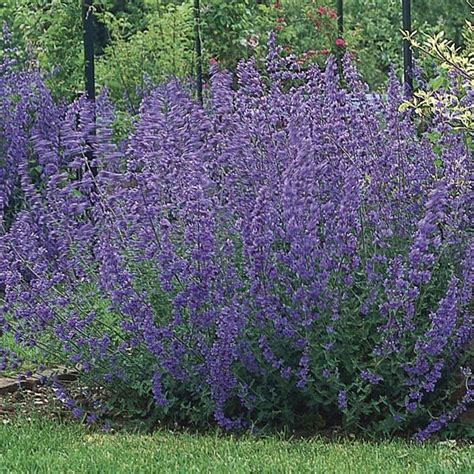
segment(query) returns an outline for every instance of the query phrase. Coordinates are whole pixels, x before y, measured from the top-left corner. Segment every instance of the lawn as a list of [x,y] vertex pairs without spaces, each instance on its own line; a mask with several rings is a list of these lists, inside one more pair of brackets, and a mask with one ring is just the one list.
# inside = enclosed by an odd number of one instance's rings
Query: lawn
[[[0,473],[242,472],[349,473],[474,473],[474,370],[472,188],[474,56],[473,0],[256,0],[54,1],[0,0],[0,179]],[[100,430],[106,416],[114,430]]]
[[421,446],[398,441],[373,444],[358,441],[330,442],[319,438],[308,440],[285,440],[276,438],[254,439],[248,437],[238,438],[229,436],[181,434],[159,431],[151,435],[130,434],[126,433],[110,434],[89,431],[78,424],[60,424],[44,420],[17,420],[10,424],[0,425],[0,473],[44,472],[133,473],[179,472],[258,473],[304,473],[308,472],[335,473],[469,473],[474,472],[474,445],[457,447],[447,444],[428,444]]

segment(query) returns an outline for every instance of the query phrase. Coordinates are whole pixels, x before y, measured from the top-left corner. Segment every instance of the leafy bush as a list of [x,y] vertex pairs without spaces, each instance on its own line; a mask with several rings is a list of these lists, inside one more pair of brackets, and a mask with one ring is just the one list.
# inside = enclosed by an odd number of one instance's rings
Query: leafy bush
[[286,0],[274,2],[272,10],[275,23],[267,27],[265,31],[276,31],[278,41],[285,49],[297,55],[299,64],[306,64],[310,62],[317,62],[323,65],[328,55],[343,52],[347,42],[342,38],[338,38],[337,21],[337,13],[331,6],[332,2],[323,1],[319,2]]
[[191,77],[193,73],[194,53],[194,31],[192,11],[192,2],[183,2],[177,5],[173,3],[163,5],[158,1],[155,11],[144,14],[144,20],[146,28],[131,35],[126,33],[133,25],[106,11],[98,17],[109,32],[111,39],[104,49],[104,53],[97,61],[97,75],[99,85],[106,86],[109,90],[116,103],[123,102],[126,108],[134,112],[146,88],[153,84],[163,83],[173,77]]
[[80,2],[76,0],[19,0],[4,2],[0,9],[0,22],[8,24],[23,61],[28,61],[32,58],[42,70],[47,78],[49,85],[53,87],[56,97],[65,97],[72,98],[77,91],[81,91],[83,87],[83,59],[82,26]]
[[[345,26],[344,40],[336,45],[337,33],[333,0],[202,0],[202,35],[205,59],[216,59],[226,68],[234,70],[240,59],[255,56],[259,59],[265,58],[268,32],[276,29],[281,44],[299,56],[302,62],[323,62],[329,53],[339,52],[346,45],[356,59],[361,74],[374,90],[385,86],[389,69],[393,65],[399,73],[402,66],[401,37],[401,5],[399,0],[346,0],[344,4]],[[97,84],[108,86],[114,100],[133,109],[139,104],[135,97],[141,97],[141,87],[144,77],[160,82],[165,81],[173,74],[183,78],[192,73],[194,40],[192,10],[193,0],[142,0],[138,1],[98,0],[94,2],[96,14],[96,52],[98,59]],[[56,98],[65,97],[72,98],[83,86],[83,54],[80,0],[5,0],[0,6],[0,22],[8,22],[19,45],[34,57],[47,77],[47,83]],[[446,37],[459,45],[463,44],[461,35],[462,27],[470,12],[467,0],[417,0],[413,5],[414,28],[433,34],[445,31]]]
[[403,108],[412,105],[419,115],[430,115],[435,109],[441,109],[445,115],[445,119],[451,123],[454,128],[465,130],[472,139],[474,132],[474,117],[473,113],[474,101],[471,92],[474,88],[474,27],[471,22],[466,22],[464,36],[467,47],[465,51],[460,51],[453,42],[446,39],[443,33],[433,36],[427,36],[421,44],[415,39],[415,35],[407,35],[407,40],[411,41],[413,47],[432,60],[435,60],[438,66],[437,70],[438,74],[427,84],[427,88],[415,92],[413,100],[404,104]]
[[[72,99],[77,92],[83,90],[83,55],[82,0],[5,0],[0,6],[0,24],[7,23],[11,30],[15,44],[23,61],[34,59],[46,78],[46,83],[57,99],[65,98]],[[121,33],[129,38],[145,28],[145,2],[125,2],[121,0],[99,0],[94,2],[94,11],[98,17],[106,11],[111,15],[123,26]],[[104,23],[97,21],[95,35],[95,53],[100,56],[108,43],[111,32],[107,30]]]
[[202,38],[204,50],[209,59],[218,60],[224,67],[234,69],[240,59],[249,57],[266,45],[266,38],[260,38],[261,33],[271,24],[270,18],[263,15],[265,5],[271,2],[257,2],[246,0],[232,0],[225,2],[217,0],[201,1],[202,19]]
[[[398,71],[402,70],[403,64],[402,45],[400,31],[402,23],[402,9],[400,0],[345,0],[345,26],[353,53],[356,58],[360,72],[373,88],[378,88],[385,85],[387,76],[392,66]],[[412,3],[412,9],[413,29],[435,35],[441,31],[445,32],[446,37],[456,42],[459,47],[462,43],[461,33],[464,21],[469,17],[469,7],[466,0],[453,0],[449,2],[434,0],[418,0]]]
[[[213,69],[210,101],[203,109],[174,81],[153,91],[143,102],[138,123],[122,148],[111,141],[112,107],[103,94],[96,105],[97,127],[92,124],[92,105],[79,99],[43,133],[44,115],[59,113],[49,101],[42,104],[29,142],[22,141],[23,151],[32,144],[45,181],[41,187],[24,172],[20,182],[27,198],[11,226],[0,238],[0,283],[6,286],[0,325],[21,344],[35,346],[56,356],[62,364],[78,365],[87,385],[103,387],[109,392],[110,409],[149,419],[204,426],[214,419],[224,429],[283,427],[310,431],[332,425],[376,435],[415,431],[422,440],[454,421],[473,398],[468,362],[472,340],[472,317],[468,307],[472,296],[473,242],[469,232],[469,154],[463,139],[439,115],[419,134],[409,113],[400,113],[401,89],[393,75],[386,97],[370,96],[347,58],[343,64],[348,90],[340,88],[334,60],[329,58],[325,72],[313,66],[304,71],[271,44],[266,75],[262,77],[252,60],[238,66],[238,89],[232,89],[232,75]],[[60,397],[79,416],[94,420],[59,390]],[[431,133],[440,133],[439,143],[431,144]],[[465,381],[467,389],[456,399],[457,390]]]
[[204,4],[204,21],[203,35],[204,45],[208,54],[226,68],[234,70],[240,59],[254,57],[258,60],[265,60],[268,32],[275,32],[278,41],[286,51],[297,55],[301,64],[318,61],[322,64],[332,52],[342,51],[346,43],[340,38],[336,45],[337,33],[337,15],[334,9],[330,8],[331,2],[326,0],[315,2],[311,0],[260,1],[253,5],[251,2],[241,0],[230,2],[211,1]]

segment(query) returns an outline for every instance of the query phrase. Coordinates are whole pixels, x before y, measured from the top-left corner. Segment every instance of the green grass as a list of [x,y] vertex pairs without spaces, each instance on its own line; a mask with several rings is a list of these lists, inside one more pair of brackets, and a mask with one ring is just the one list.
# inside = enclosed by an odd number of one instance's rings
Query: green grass
[[288,441],[276,438],[259,439],[212,435],[177,434],[163,431],[150,435],[129,434],[125,433],[111,434],[92,432],[77,424],[60,424],[46,420],[18,420],[6,425],[0,424],[0,473],[201,473],[385,473],[474,473],[474,446],[453,447],[448,445],[432,444],[421,446],[398,441],[373,444],[357,441],[331,442],[321,439]]

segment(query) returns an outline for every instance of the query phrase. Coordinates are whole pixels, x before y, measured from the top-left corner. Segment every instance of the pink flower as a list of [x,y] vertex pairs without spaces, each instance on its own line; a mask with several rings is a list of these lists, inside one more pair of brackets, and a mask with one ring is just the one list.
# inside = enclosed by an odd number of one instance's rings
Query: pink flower
[[215,58],[211,58],[209,61],[209,65],[216,65],[218,64],[218,60]]
[[335,41],[335,45],[338,47],[345,47],[346,43],[344,39],[342,38],[337,38]]
[[320,54],[324,55],[325,56],[329,55],[330,51],[327,49],[325,48],[320,50]]
[[331,19],[335,19],[337,18],[337,14],[333,9],[329,9],[328,14],[328,15]]

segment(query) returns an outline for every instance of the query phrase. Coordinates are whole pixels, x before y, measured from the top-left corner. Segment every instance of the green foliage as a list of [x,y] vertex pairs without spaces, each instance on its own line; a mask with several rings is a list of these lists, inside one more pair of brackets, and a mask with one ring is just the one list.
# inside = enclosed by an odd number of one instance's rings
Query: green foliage
[[354,38],[354,56],[357,61],[359,70],[366,80],[373,86],[385,83],[389,70],[392,65],[399,70],[402,64],[400,36],[399,30],[401,23],[401,9],[399,0],[350,0],[346,5],[346,31],[350,31]]
[[81,13],[79,0],[18,0],[4,2],[4,6],[0,8],[0,21],[7,21],[14,37],[29,55],[36,60],[38,65],[45,73],[49,83],[57,97],[69,96],[82,89],[83,49],[81,31]]
[[8,349],[13,351],[18,357],[20,361],[20,367],[14,370],[8,370],[1,372],[1,376],[15,376],[20,372],[25,372],[29,370],[35,370],[38,366],[38,364],[47,364],[51,361],[53,363],[57,361],[52,361],[50,357],[43,353],[37,348],[32,347],[28,348],[18,345],[11,334],[0,334],[0,347],[3,349]]
[[[202,33],[203,45],[208,56],[216,59],[225,67],[234,67],[239,60],[251,55],[254,49],[249,41],[253,38],[258,42],[262,42],[259,36],[259,24],[262,20],[261,16],[262,8],[257,2],[249,0],[231,0],[224,2],[217,0],[202,1],[202,16],[203,24]],[[267,42],[263,38],[263,43]]]
[[104,50],[104,54],[97,60],[97,75],[98,85],[108,87],[113,98],[117,101],[123,101],[134,110],[138,106],[140,95],[147,86],[147,82],[155,84],[162,82],[172,77],[186,77],[192,74],[194,58],[193,27],[192,7],[191,2],[183,2],[177,3],[156,1],[155,6],[155,11],[147,11],[144,17],[144,28],[130,35],[133,25],[129,19],[106,12],[98,15],[98,19],[104,24],[110,35],[109,43]]
[[[82,0],[9,0],[0,4],[0,23],[6,22],[18,45],[24,52],[23,60],[33,60],[43,71],[47,79],[47,84],[57,98],[70,98],[83,90],[83,48],[82,15]],[[129,38],[145,27],[142,1],[106,0],[99,0],[94,2],[94,9],[98,17],[104,11],[116,16],[117,22],[128,25],[124,33]],[[97,21],[95,44],[96,54],[101,55],[105,46],[109,41],[109,32],[103,23]]]
[[267,15],[273,19],[273,23],[267,26],[266,31],[276,30],[278,41],[287,51],[297,55],[299,59],[299,64],[303,65],[310,62],[324,63],[330,53],[336,54],[343,51],[343,47],[336,46],[337,30],[337,17],[333,2],[327,0],[315,2],[308,0],[301,1],[295,0],[286,0],[279,2],[275,2]]
[[[172,76],[187,77],[193,72],[194,61],[193,0],[96,0],[94,4],[97,18],[96,53],[98,57],[97,82],[110,88],[113,97],[124,104],[136,106],[146,77],[153,82],[160,82]],[[318,18],[318,8],[336,8],[333,0],[202,0],[202,34],[205,64],[214,57],[223,67],[233,69],[240,59],[255,55],[261,59],[264,55],[268,32],[274,29],[278,30],[279,41],[291,51],[301,57],[301,61],[324,61],[326,54],[339,51],[334,44],[337,33],[334,19]],[[5,0],[0,7],[0,22],[7,21],[19,45],[33,57],[49,78],[48,83],[57,97],[70,97],[83,88],[83,57],[81,15],[81,0]],[[373,88],[385,85],[388,69],[393,64],[399,72],[402,66],[401,45],[401,9],[399,0],[345,0],[344,5],[345,31],[344,38],[348,49],[357,60],[362,74]],[[446,38],[458,45],[464,44],[461,33],[463,23],[469,16],[469,8],[465,0],[418,0],[413,2],[414,28],[434,35],[443,30]]]
[[[403,60],[401,52],[402,42],[402,36],[400,30],[402,22],[401,0],[345,0],[345,29],[351,40],[352,51],[358,63],[358,67],[365,80],[374,88],[382,86],[386,83],[387,73],[392,65],[399,73],[403,66]],[[461,44],[462,40],[461,32],[463,23],[469,17],[469,8],[465,0],[414,0],[412,4],[413,29],[435,34],[443,30],[448,38]]]
[[467,131],[466,138],[471,140],[474,133],[474,117],[472,105],[472,101],[469,97],[474,92],[474,25],[466,21],[464,36],[466,47],[464,51],[459,50],[453,42],[446,39],[443,32],[433,36],[425,35],[424,41],[419,42],[414,35],[406,36],[416,50],[420,51],[422,55],[436,63],[438,74],[428,83],[427,88],[416,92],[411,102],[403,104],[402,109],[412,107],[419,116],[430,115],[434,112],[440,113],[454,128]]

